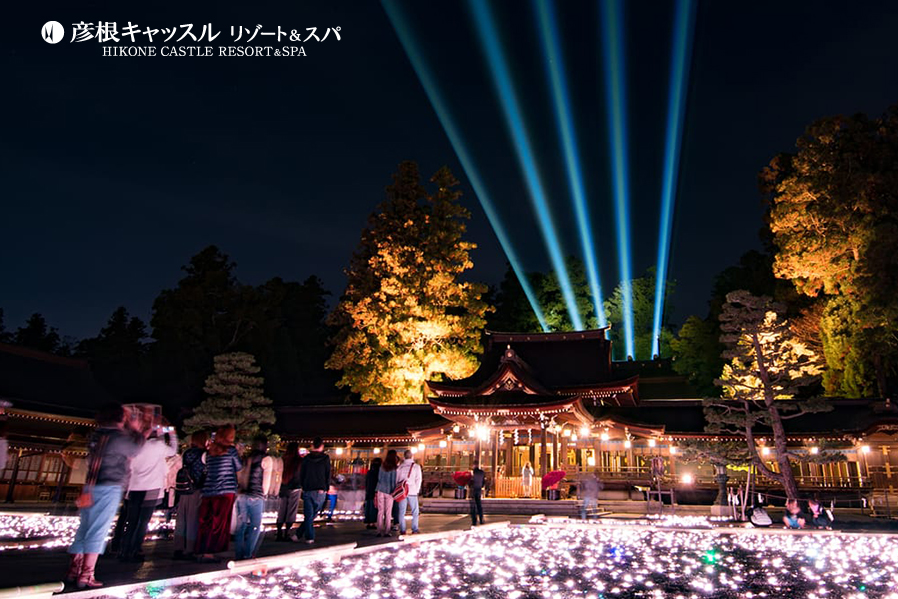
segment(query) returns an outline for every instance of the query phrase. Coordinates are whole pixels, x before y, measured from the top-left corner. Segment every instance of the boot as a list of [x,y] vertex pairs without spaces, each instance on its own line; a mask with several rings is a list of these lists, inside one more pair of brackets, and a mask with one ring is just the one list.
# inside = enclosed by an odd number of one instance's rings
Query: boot
[[71,554],[70,564],[65,578],[65,583],[71,584],[76,582],[80,574],[83,563],[83,554]]
[[281,525],[277,525],[276,530],[276,536],[275,541],[283,541],[284,539],[283,526]]
[[99,554],[85,554],[83,557],[83,562],[80,574],[77,581],[77,588],[79,589],[103,587],[103,583],[97,581],[94,577],[95,568]]

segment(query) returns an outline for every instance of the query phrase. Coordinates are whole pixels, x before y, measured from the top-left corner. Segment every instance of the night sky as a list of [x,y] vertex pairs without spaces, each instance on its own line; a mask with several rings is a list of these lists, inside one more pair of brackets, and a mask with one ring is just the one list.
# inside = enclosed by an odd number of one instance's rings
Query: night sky
[[[427,176],[446,163],[463,183],[464,202],[473,212],[468,237],[478,244],[472,278],[496,285],[504,272],[506,259],[379,1],[296,1],[271,10],[245,2],[185,3],[182,9],[108,2],[32,2],[6,6],[2,40],[3,126],[0,136],[0,306],[6,310],[6,328],[16,329],[33,312],[41,312],[64,335],[80,338],[95,335],[117,305],[147,319],[155,295],[181,278],[180,266],[206,245],[216,244],[237,262],[240,281],[257,284],[275,275],[293,281],[317,274],[336,298],[343,289],[345,268],[369,213],[376,207],[399,161],[416,159]],[[807,124],[826,115],[862,112],[877,116],[898,99],[898,2],[711,2],[699,2],[670,269],[676,284],[674,322],[694,313],[705,316],[712,277],[759,243],[762,207],[756,184],[756,173],[778,152],[789,151]],[[464,2],[402,3],[414,27],[526,268],[546,271],[549,263]],[[627,2],[626,23],[634,275],[655,263],[667,96],[672,2]],[[562,42],[606,295],[618,282],[597,3],[569,1],[558,4]],[[70,43],[72,22],[132,22],[157,29],[192,23],[197,34],[207,22],[222,34],[211,45],[229,45],[231,25],[265,30],[340,27],[342,39],[303,43],[307,57],[103,57],[100,42]],[[518,0],[493,4],[552,204],[566,253],[580,253],[531,3]],[[41,40],[41,26],[52,19],[66,26],[66,39],[52,46]],[[281,45],[258,37],[255,45]]]

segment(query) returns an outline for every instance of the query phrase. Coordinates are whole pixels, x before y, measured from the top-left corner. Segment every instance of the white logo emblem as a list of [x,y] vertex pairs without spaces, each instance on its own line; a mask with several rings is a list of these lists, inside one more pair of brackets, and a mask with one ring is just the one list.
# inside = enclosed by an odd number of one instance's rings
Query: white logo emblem
[[49,21],[42,26],[42,37],[44,41],[50,44],[55,44],[63,40],[64,34],[64,29],[60,22],[54,21]]

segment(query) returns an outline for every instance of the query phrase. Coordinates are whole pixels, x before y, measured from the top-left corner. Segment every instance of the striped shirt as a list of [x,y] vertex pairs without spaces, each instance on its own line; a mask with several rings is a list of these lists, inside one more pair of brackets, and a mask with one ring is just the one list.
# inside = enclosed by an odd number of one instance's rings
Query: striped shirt
[[225,454],[217,456],[207,454],[206,467],[206,477],[201,494],[205,497],[236,493],[238,487],[236,472],[242,468],[242,463],[235,448],[231,447]]

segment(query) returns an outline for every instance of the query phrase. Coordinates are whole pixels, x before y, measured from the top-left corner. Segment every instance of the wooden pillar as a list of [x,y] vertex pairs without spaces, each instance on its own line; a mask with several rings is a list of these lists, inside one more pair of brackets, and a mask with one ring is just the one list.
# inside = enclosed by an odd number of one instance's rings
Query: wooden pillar
[[593,445],[595,460],[595,464],[594,468],[600,472],[602,472],[602,467],[601,444],[599,436],[594,436],[592,440],[593,440]]
[[505,443],[505,476],[517,476],[519,470],[515,463],[515,450],[513,433],[511,433]]
[[22,449],[17,449],[14,455],[13,469],[8,486],[7,495],[5,501],[7,503],[14,503],[14,492],[19,471],[22,454]]
[[496,488],[498,469],[498,460],[499,436],[502,434],[500,430],[493,430],[491,437],[491,479],[493,482],[493,488]]
[[568,438],[561,434],[560,438],[560,442],[558,450],[559,452],[559,457],[558,464],[560,469],[565,469],[567,465],[567,440]]
[[541,428],[541,450],[540,459],[541,463],[540,472],[540,478],[549,472],[548,468],[549,466],[548,461],[547,432],[546,428]]

